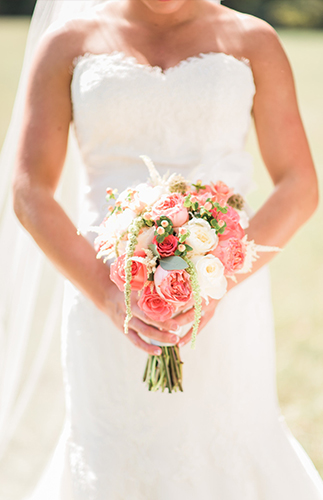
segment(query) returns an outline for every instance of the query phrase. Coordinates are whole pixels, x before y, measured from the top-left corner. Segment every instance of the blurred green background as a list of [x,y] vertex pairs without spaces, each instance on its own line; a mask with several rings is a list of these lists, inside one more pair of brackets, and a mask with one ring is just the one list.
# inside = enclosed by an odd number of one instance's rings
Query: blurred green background
[[[278,391],[282,411],[291,430],[306,450],[323,478],[323,260],[323,210],[321,206],[306,226],[301,229],[282,253],[276,257],[271,266],[276,330]],[[245,10],[267,18],[277,26],[285,25],[300,27],[292,29],[277,28],[290,60],[295,77],[300,108],[318,172],[321,188],[323,184],[323,100],[322,96],[323,82],[323,31],[304,29],[310,26],[323,28],[323,4],[322,0],[278,1],[239,0],[224,3],[238,9],[242,4]],[[0,149],[8,125],[19,77],[29,22],[29,17],[9,17],[0,17]],[[258,208],[273,188],[259,153],[255,132],[252,128],[248,141],[247,148],[255,158],[255,176],[259,189],[250,195],[249,201],[254,208]],[[32,8],[34,1],[0,0],[0,13],[12,13],[29,12]]]
[[[275,26],[280,27],[323,28],[323,0],[229,0],[223,0],[223,4],[231,8],[238,10],[242,10],[250,14],[263,18]],[[31,15],[36,0],[0,0],[0,15]]]

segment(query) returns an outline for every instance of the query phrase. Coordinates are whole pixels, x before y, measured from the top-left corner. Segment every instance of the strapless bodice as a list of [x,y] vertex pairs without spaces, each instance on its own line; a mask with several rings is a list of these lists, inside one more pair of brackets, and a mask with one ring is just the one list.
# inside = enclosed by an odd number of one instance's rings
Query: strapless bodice
[[188,177],[192,175],[216,181],[220,179],[228,183],[242,194],[247,192],[251,184],[252,160],[244,150],[246,136],[249,129],[255,88],[252,71],[248,62],[223,53],[209,53],[189,58],[164,71],[160,68],[138,63],[136,59],[119,52],[108,54],[87,54],[75,60],[71,90],[75,131],[84,165],[86,186],[84,192],[83,215],[91,213],[86,223],[96,223],[104,214],[105,187],[124,188],[146,180],[147,171],[139,156],[148,154],[160,172],[175,171]]

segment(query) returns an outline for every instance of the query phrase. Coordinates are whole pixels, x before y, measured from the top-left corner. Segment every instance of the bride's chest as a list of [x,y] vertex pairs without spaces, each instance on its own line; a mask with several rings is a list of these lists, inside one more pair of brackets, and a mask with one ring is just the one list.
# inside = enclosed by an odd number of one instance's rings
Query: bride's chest
[[203,54],[190,58],[163,72],[161,68],[140,64],[134,59],[119,52],[110,54],[86,55],[76,60],[71,88],[75,126],[80,140],[86,141],[86,135],[106,133],[106,137],[112,136],[124,141],[137,134],[149,136],[153,133],[158,135],[162,141],[164,137],[185,131],[189,134],[200,133],[211,137],[231,131],[234,135],[234,127],[238,127],[242,133],[249,122],[255,88],[251,69],[246,63],[226,54],[218,53]]

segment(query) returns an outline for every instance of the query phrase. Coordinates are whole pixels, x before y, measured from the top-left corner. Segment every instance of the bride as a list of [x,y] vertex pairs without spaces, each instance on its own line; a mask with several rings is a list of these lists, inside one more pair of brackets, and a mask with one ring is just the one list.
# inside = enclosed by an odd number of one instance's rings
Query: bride
[[[48,258],[65,277],[62,334],[62,356],[67,414],[65,428],[53,459],[31,500],[50,498],[57,500],[171,500],[176,499],[231,500],[323,500],[323,484],[311,461],[283,423],[276,396],[273,329],[267,264],[275,253],[262,254],[254,266],[252,274],[230,285],[230,291],[223,299],[206,304],[196,350],[189,350],[190,331],[181,339],[179,331],[193,320],[191,310],[166,323],[150,322],[135,305],[128,336],[122,333],[125,312],[123,295],[110,280],[108,265],[96,260],[92,236],[86,229],[100,222],[105,214],[104,197],[108,185],[120,190],[148,177],[139,155],[150,155],[161,174],[168,170],[206,180],[222,180],[245,196],[251,185],[251,158],[243,149],[252,114],[263,159],[276,188],[250,222],[247,234],[259,244],[282,247],[317,208],[318,192],[315,171],[297,105],[291,68],[274,30],[265,22],[206,0],[120,0],[93,7],[84,14],[53,26],[41,40],[31,67],[15,165],[12,205],[19,220]],[[140,379],[147,353],[159,354],[161,349],[141,337],[180,345],[185,367],[184,394],[149,393]],[[77,137],[80,210],[75,225],[55,196],[65,160],[70,135]]]

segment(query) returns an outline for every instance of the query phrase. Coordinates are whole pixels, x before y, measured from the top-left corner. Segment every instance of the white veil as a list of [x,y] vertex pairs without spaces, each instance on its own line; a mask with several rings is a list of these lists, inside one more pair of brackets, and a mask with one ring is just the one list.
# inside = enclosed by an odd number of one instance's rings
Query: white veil
[[[10,188],[18,134],[23,112],[25,95],[30,65],[36,48],[42,35],[53,22],[75,17],[85,10],[105,0],[38,0],[30,27],[22,73],[11,122],[0,158],[0,384],[0,458],[4,456],[9,444],[37,389],[47,358],[53,336],[59,333],[62,292],[62,279],[49,263],[30,237],[19,224],[13,212]],[[78,179],[77,170],[75,166],[77,151],[71,132],[67,157],[62,180],[57,197],[74,221],[77,213],[77,200],[71,200],[71,193],[76,192],[75,185]]]

